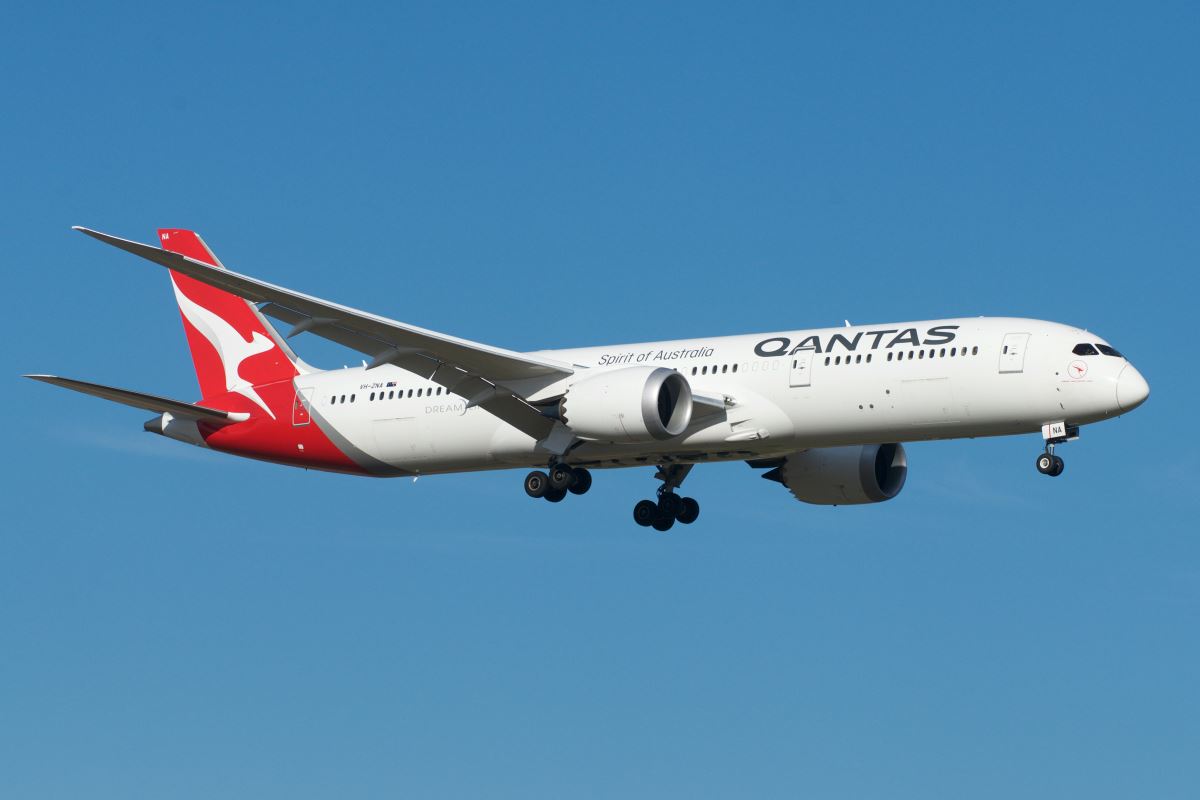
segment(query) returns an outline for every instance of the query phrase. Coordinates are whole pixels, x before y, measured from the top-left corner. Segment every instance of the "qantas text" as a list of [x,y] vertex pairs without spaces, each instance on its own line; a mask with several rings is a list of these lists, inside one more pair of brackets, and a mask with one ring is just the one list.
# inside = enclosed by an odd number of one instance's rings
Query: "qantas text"
[[926,329],[923,339],[916,328],[859,331],[851,335],[832,334],[823,341],[818,335],[811,335],[801,340],[793,347],[790,337],[772,337],[759,342],[753,350],[759,357],[769,357],[790,355],[802,350],[812,350],[818,353],[832,352],[839,344],[848,351],[856,351],[861,343],[864,349],[890,348],[902,344],[917,346],[947,344],[955,339],[958,325],[943,325]]

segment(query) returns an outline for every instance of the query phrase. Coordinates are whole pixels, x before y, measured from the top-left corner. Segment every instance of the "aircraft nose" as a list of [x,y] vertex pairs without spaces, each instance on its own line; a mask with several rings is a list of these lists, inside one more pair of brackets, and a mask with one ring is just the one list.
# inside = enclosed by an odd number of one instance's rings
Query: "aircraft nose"
[[1118,405],[1124,413],[1139,406],[1148,398],[1150,390],[1147,382],[1141,374],[1131,364],[1127,364],[1118,377],[1116,388],[1116,397]]

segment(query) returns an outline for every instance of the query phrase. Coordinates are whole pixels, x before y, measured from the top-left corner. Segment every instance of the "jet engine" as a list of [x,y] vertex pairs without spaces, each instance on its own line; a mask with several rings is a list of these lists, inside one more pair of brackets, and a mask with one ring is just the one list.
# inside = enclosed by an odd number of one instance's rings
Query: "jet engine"
[[843,505],[881,502],[895,497],[903,488],[907,473],[906,452],[901,444],[875,444],[871,445],[812,449],[788,455],[781,466],[764,475],[785,485],[799,501],[820,505]]
[[670,439],[684,432],[690,423],[692,410],[692,394],[686,378],[677,371],[663,367],[634,367],[622,368],[583,378],[571,384],[560,402],[560,418],[582,439],[628,443]]

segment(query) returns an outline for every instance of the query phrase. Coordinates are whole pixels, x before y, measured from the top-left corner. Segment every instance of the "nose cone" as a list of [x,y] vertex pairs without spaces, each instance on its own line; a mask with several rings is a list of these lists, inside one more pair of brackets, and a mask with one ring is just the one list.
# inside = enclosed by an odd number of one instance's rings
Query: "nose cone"
[[1140,373],[1131,365],[1126,365],[1118,377],[1116,389],[1116,397],[1118,405],[1123,412],[1127,412],[1141,405],[1149,397],[1149,387],[1147,382]]

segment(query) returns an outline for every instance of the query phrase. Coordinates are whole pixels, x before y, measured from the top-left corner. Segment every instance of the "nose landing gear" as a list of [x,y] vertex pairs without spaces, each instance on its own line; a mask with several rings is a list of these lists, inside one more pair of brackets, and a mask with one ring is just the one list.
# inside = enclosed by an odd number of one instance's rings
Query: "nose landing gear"
[[1039,455],[1036,461],[1036,468],[1040,473],[1054,477],[1061,475],[1065,467],[1063,459],[1054,453],[1056,445],[1079,439],[1078,426],[1068,424],[1064,422],[1048,423],[1042,426],[1042,432],[1045,443],[1045,451]]
[[681,497],[672,490],[679,487],[692,468],[691,464],[660,465],[655,477],[664,483],[657,491],[657,500],[642,500],[635,505],[633,512],[634,521],[640,526],[651,527],[661,532],[669,530],[677,521],[683,524],[690,524],[698,518],[700,511],[699,503],[691,497]]

